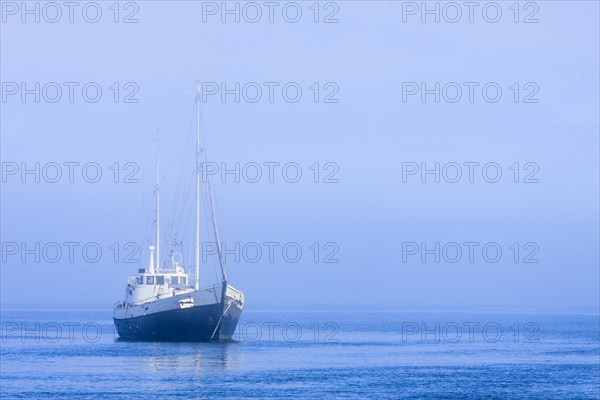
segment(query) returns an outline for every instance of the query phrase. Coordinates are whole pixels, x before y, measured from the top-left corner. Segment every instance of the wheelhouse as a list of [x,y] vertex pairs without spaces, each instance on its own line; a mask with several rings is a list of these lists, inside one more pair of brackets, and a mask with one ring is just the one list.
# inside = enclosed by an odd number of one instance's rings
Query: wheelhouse
[[173,260],[170,268],[158,268],[154,266],[153,258],[154,246],[150,246],[150,263],[148,269],[140,268],[137,275],[130,276],[127,284],[125,300],[122,304],[122,308],[128,305],[138,304],[187,292],[194,290],[194,282],[181,266]]

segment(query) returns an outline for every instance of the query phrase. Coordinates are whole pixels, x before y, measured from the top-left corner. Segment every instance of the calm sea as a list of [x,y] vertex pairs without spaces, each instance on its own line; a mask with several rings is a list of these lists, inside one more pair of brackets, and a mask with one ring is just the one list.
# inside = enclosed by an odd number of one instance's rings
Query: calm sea
[[2,311],[0,386],[1,398],[68,399],[230,398],[298,398],[302,399],[353,398],[534,398],[542,399],[600,398],[600,356],[599,317],[595,315],[515,315],[478,313],[324,312],[245,312],[234,343],[129,343],[116,341],[110,310],[11,310]]

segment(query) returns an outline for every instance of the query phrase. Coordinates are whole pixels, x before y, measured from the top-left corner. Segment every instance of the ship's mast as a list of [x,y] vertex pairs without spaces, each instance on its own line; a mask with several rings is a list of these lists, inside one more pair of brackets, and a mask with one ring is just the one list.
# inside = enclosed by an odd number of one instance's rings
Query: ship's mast
[[[159,144],[158,140],[159,128],[157,128],[157,139],[156,162],[156,269],[158,273],[160,269],[160,200],[159,177]],[[151,273],[155,273],[152,270]]]
[[196,196],[195,219],[196,225],[195,248],[195,289],[199,290],[200,257],[200,168],[199,164],[200,142],[200,84],[198,83],[197,87],[196,104],[197,110],[196,133],[196,150],[195,161],[196,171],[195,169],[196,177]]

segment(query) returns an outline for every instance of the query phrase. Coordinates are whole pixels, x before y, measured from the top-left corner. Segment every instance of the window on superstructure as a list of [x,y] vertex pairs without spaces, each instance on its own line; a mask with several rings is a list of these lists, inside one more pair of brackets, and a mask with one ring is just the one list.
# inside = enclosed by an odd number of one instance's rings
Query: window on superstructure
[[186,280],[187,282],[187,278],[185,277],[181,277],[181,283],[182,285],[186,285],[187,284]]
[[179,278],[175,276],[171,277],[171,284],[174,285],[178,285],[179,283]]
[[154,276],[147,276],[146,279],[146,284],[149,285],[154,285]]
[[157,276],[156,279],[156,284],[159,285],[163,285],[164,283],[164,276]]

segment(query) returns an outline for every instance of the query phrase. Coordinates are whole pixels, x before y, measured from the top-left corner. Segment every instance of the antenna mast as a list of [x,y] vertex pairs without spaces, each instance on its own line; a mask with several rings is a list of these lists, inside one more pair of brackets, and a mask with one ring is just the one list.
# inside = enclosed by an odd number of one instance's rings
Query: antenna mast
[[195,218],[196,226],[195,249],[195,289],[199,290],[200,257],[200,168],[199,163],[200,141],[200,85],[197,81],[197,87],[196,104],[197,110],[196,133],[196,150],[195,161],[196,171],[195,169],[196,177],[196,197]]

